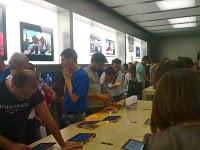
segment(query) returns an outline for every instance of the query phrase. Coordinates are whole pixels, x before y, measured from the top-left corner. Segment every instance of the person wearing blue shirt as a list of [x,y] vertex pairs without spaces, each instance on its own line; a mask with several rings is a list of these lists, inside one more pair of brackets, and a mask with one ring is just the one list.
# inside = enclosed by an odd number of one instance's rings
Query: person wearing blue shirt
[[61,119],[61,126],[62,128],[67,126],[70,124],[80,121],[84,118],[86,114],[87,104],[87,97],[89,85],[89,78],[87,74],[84,69],[80,68],[80,67],[77,63],[77,54],[74,49],[70,48],[64,50],[61,54],[61,59],[62,63],[61,63],[63,71],[63,75],[65,80],[65,88],[64,107],[64,113]]

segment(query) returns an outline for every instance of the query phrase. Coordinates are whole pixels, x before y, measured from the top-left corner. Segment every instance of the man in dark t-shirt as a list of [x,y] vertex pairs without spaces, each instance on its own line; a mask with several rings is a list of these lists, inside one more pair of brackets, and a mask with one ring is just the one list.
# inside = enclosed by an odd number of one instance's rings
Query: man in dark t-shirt
[[34,71],[30,70],[23,70],[23,71],[16,73],[13,77],[6,80],[0,84],[0,148],[12,150],[24,150],[24,149],[28,150],[31,148],[26,145],[26,132],[27,122],[28,116],[32,108],[34,107],[38,115],[42,120],[50,131],[54,136],[57,141],[62,148],[73,148],[79,146],[73,143],[65,143],[59,131],[59,129],[52,117],[45,102],[43,101],[43,97],[38,89],[39,79],[39,74]]

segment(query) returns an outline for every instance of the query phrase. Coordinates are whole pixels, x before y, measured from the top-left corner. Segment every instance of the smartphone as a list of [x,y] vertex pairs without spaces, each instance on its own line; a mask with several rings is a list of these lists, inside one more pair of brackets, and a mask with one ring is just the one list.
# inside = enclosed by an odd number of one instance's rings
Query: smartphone
[[82,144],[84,144],[93,138],[96,137],[96,133],[80,133],[67,140],[68,141],[76,142]]
[[127,150],[143,150],[144,144],[142,142],[131,139],[129,139],[122,147],[122,149]]
[[121,120],[121,116],[109,116],[105,118],[101,121],[112,122],[117,122],[120,118]]
[[32,148],[32,150],[47,150],[51,148],[54,144],[57,144],[53,142],[50,143],[40,143],[40,144],[35,146],[35,147]]

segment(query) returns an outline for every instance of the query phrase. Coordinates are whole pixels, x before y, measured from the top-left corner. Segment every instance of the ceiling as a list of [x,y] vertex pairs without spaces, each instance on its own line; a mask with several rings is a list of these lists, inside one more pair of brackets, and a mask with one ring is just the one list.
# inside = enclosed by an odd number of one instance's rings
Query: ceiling
[[[195,5],[191,6],[187,8],[182,8],[170,10],[161,10],[156,3],[156,2],[160,2],[165,0],[97,0],[101,3],[107,7],[115,11],[127,19],[133,22],[144,29],[152,33],[157,35],[170,34],[198,32],[200,32],[200,0],[195,0]],[[185,17],[190,17],[192,16],[196,17],[196,21],[189,21],[191,22],[189,23],[193,23],[197,22],[195,27],[181,28],[173,28],[168,19],[178,18]],[[184,0],[179,0],[180,6],[183,1]],[[177,23],[180,24],[184,24],[182,23]]]

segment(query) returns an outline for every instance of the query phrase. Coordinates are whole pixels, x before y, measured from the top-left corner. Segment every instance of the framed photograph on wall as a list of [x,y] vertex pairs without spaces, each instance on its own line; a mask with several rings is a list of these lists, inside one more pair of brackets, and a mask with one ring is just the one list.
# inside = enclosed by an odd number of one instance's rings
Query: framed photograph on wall
[[141,51],[140,47],[137,47],[136,45],[135,55],[136,53],[136,58],[140,58],[141,56]]
[[96,36],[93,34],[91,34],[90,37],[90,53],[102,52],[102,41],[100,37]]
[[113,40],[106,39],[106,44],[105,42],[106,46],[105,44],[106,51],[106,55],[115,55],[115,41],[111,41]]
[[7,51],[6,36],[6,9],[4,5],[0,4],[0,57],[4,59],[2,60],[7,60]]
[[129,47],[128,51],[130,52],[134,52],[134,37],[129,35],[128,38],[128,49]]
[[21,51],[28,57],[30,61],[52,61],[54,60],[54,56],[53,37],[53,29],[32,24],[21,22],[20,23],[20,35],[21,47]]

